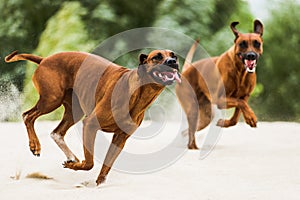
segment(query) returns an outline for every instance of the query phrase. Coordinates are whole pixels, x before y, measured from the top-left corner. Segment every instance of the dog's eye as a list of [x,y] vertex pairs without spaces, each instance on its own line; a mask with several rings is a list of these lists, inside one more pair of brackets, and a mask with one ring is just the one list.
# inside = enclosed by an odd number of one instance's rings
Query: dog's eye
[[177,60],[177,57],[174,52],[171,52],[170,55],[171,57]]
[[243,41],[239,44],[240,48],[244,49],[247,48],[247,42],[245,41]]
[[159,61],[163,59],[163,57],[161,53],[158,53],[156,56],[152,57],[152,60],[158,60]]
[[261,44],[261,43],[256,40],[253,42],[253,46],[256,48],[260,48]]

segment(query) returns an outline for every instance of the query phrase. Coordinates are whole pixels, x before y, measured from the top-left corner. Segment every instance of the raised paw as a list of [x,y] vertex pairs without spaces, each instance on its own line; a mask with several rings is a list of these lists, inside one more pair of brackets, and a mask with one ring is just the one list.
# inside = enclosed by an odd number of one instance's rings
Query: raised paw
[[41,148],[39,141],[35,141],[37,140],[33,141],[30,141],[29,144],[30,151],[34,154],[33,155],[38,157],[40,156]]
[[216,125],[221,127],[225,127],[225,128],[236,125],[236,122],[234,122],[230,120],[219,119]]
[[93,168],[93,163],[90,164],[85,162],[85,161],[80,162],[72,161],[68,160],[70,161],[65,161],[63,164],[64,168],[67,168],[75,170],[89,170]]

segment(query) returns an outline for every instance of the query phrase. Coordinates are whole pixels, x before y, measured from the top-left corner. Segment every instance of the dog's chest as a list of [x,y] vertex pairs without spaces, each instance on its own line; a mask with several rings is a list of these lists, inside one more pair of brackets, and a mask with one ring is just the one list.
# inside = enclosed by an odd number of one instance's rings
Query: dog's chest
[[254,73],[250,74],[251,73],[247,73],[242,76],[241,76],[236,80],[234,90],[229,93],[231,93],[230,97],[241,98],[247,96],[249,96],[255,87],[256,83],[256,76]]

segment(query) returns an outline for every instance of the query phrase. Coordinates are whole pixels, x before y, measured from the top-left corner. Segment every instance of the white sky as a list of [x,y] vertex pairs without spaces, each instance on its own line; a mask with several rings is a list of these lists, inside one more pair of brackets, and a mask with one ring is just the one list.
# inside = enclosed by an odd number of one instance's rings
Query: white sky
[[[279,2],[283,2],[286,0],[243,0],[248,2],[250,6],[250,8],[254,16],[254,17],[259,19],[264,20],[268,18],[268,11],[273,7]],[[295,0],[295,3],[300,3],[300,0]]]
[[247,0],[250,6],[250,8],[255,18],[258,18],[263,20],[267,18],[268,16],[268,5],[267,7],[268,0]]

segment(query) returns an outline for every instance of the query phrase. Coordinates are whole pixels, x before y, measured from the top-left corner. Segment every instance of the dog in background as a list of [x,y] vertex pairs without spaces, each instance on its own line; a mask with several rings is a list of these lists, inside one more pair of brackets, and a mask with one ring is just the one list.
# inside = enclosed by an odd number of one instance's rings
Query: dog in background
[[202,59],[191,64],[190,62],[198,44],[193,45],[188,53],[182,72],[182,83],[176,85],[176,93],[180,103],[187,117],[189,127],[187,131],[189,136],[188,149],[197,149],[195,138],[195,132],[201,130],[210,124],[213,117],[212,110],[212,104],[216,104],[219,109],[235,108],[233,116],[228,120],[221,119],[217,122],[217,126],[226,127],[234,126],[238,122],[241,112],[243,115],[246,123],[253,127],[257,127],[257,119],[254,113],[248,104],[248,100],[256,84],[256,74],[255,72],[258,60],[263,52],[263,24],[258,20],[254,20],[254,33],[241,33],[236,29],[236,25],[240,22],[232,22],[230,26],[235,36],[234,44],[231,48],[221,55],[217,57]]
[[[56,128],[52,131],[51,136],[68,158],[63,167],[75,170],[90,170],[94,165],[94,144],[97,130],[113,133],[112,141],[106,156],[101,170],[96,182],[98,185],[104,182],[114,162],[122,150],[126,141],[134,132],[142,122],[146,108],[150,105],[163,90],[166,85],[171,85],[176,81],[181,82],[179,71],[177,57],[173,51],[167,50],[154,50],[148,55],[142,53],[139,57],[139,65],[137,69],[131,70],[113,63],[99,56],[81,52],[63,52],[44,58],[30,54],[18,54],[18,51],[13,52],[5,58],[5,62],[12,62],[22,60],[28,60],[38,64],[32,79],[40,98],[34,107],[23,113],[23,119],[27,129],[30,149],[35,156],[40,156],[41,146],[34,129],[34,122],[40,116],[51,112],[63,104],[65,110],[62,120]],[[85,160],[81,161],[76,157],[68,147],[64,140],[67,130],[83,117],[83,147]]]

